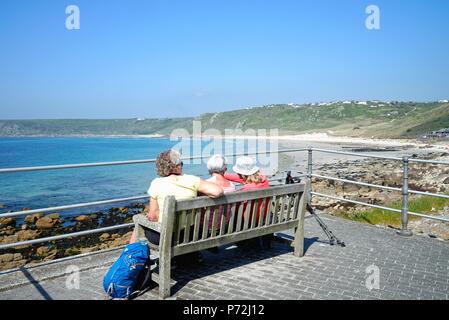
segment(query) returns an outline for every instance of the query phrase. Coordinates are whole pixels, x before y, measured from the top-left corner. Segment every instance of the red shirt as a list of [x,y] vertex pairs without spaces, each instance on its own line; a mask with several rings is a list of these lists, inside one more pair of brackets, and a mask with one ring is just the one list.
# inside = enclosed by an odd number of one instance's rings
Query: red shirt
[[237,174],[233,174],[225,173],[224,177],[228,180],[239,183],[243,184],[243,186],[240,190],[244,191],[267,188],[269,187],[269,182],[267,178],[263,175],[260,174],[261,182],[256,184],[257,183],[252,183],[244,184],[244,182],[242,178]]
[[[238,190],[244,191],[268,188],[269,186],[269,181],[264,175],[260,174],[261,182],[257,183],[251,183],[245,184],[242,178],[237,174],[233,174],[225,173],[224,177],[228,180],[242,184],[244,186]],[[249,219],[249,223],[251,223],[253,209],[254,207],[254,200],[251,203],[249,218],[246,211],[247,203],[249,201],[243,201],[243,208],[244,216],[245,220]],[[256,227],[258,224],[261,207],[264,199],[259,199],[258,202],[257,213],[255,223]],[[267,202],[264,209],[262,222],[263,224],[268,210],[268,202],[270,198],[267,198],[266,201]],[[238,205],[235,210],[238,211]]]

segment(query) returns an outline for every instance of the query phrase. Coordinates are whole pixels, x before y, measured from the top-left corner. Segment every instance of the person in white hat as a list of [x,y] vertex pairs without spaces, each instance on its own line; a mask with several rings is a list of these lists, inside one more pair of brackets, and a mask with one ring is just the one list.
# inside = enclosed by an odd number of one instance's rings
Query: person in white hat
[[[253,158],[246,156],[238,158],[235,165],[233,167],[233,171],[237,174],[231,174],[227,173],[223,176],[228,180],[242,184],[243,186],[240,190],[248,191],[249,190],[269,188],[269,180],[261,173],[259,168]],[[259,218],[262,212],[262,223],[264,223],[267,213],[268,206],[264,206],[262,211],[262,206],[263,200],[259,199],[257,203],[257,208],[255,220],[257,227],[260,220]],[[254,202],[251,202],[251,207],[248,215],[246,208],[249,203],[246,200],[243,204],[244,219],[252,222],[252,217]],[[264,247],[271,248],[271,241],[273,237],[272,235],[267,235],[262,237],[262,242]],[[246,241],[242,241],[241,245],[245,246]]]
[[242,184],[244,186],[239,190],[251,190],[265,188],[269,188],[269,183],[267,178],[261,173],[259,168],[253,158],[246,156],[242,156],[237,159],[236,163],[233,167],[233,170],[236,174],[225,173],[224,177],[228,180]]

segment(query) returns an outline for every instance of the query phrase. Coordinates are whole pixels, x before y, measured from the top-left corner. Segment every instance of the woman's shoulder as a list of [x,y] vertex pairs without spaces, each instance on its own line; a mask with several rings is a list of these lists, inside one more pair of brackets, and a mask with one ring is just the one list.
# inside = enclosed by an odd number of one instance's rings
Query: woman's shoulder
[[201,178],[194,175],[184,174],[182,175],[177,177],[178,184],[179,183],[185,185],[199,185]]

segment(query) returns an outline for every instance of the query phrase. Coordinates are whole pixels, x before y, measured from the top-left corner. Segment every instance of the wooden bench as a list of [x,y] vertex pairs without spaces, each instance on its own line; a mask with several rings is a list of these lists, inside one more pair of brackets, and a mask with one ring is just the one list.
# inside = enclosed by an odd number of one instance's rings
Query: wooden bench
[[176,201],[172,196],[166,198],[161,223],[151,222],[142,213],[133,217],[137,234],[137,239],[145,239],[144,228],[151,229],[160,233],[160,246],[150,245],[151,253],[159,258],[158,267],[152,279],[159,284],[159,294],[162,299],[170,296],[171,280],[171,261],[173,257],[247,239],[258,237],[289,229],[295,229],[295,238],[293,242],[295,256],[302,257],[304,250],[304,217],[306,205],[306,184],[300,183],[273,187],[251,191],[240,191],[227,194],[219,198],[200,197],[192,199]]

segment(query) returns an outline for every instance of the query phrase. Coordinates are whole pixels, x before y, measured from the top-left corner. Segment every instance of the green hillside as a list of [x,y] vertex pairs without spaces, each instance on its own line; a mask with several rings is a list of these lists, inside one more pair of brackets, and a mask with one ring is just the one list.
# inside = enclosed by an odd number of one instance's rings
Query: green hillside
[[182,128],[192,132],[192,121],[197,120],[201,121],[202,130],[209,129],[217,129],[224,133],[224,129],[240,129],[244,131],[251,129],[278,129],[281,134],[296,134],[314,132],[329,132],[336,135],[400,138],[405,137],[417,137],[429,131],[449,127],[449,104],[436,102],[427,103],[407,102],[382,102],[378,101],[358,102],[353,101],[321,104],[289,105],[282,104],[250,108],[226,112],[204,114],[194,118],[148,119],[120,119],[86,120],[81,119],[65,120],[0,120],[0,136],[38,135],[123,135],[170,134],[175,128]]

